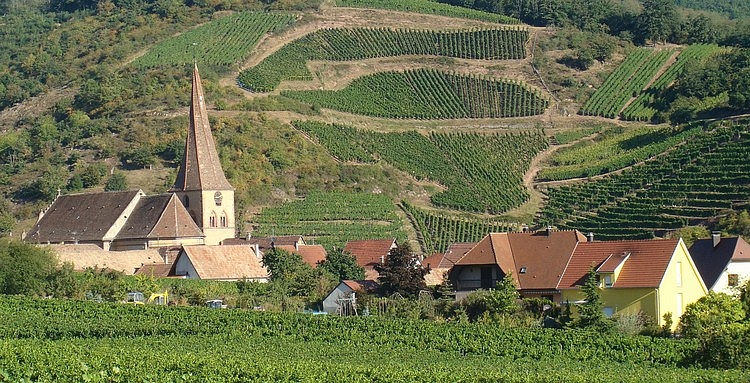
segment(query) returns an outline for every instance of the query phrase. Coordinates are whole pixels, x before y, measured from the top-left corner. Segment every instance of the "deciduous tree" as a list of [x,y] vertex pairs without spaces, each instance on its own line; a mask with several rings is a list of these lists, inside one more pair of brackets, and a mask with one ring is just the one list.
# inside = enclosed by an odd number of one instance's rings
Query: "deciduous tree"
[[406,296],[414,296],[427,287],[424,278],[428,271],[419,262],[416,256],[412,254],[408,245],[404,244],[400,244],[389,252],[383,263],[375,266],[376,270],[379,274],[380,293],[384,295],[390,295],[395,293],[399,293]]

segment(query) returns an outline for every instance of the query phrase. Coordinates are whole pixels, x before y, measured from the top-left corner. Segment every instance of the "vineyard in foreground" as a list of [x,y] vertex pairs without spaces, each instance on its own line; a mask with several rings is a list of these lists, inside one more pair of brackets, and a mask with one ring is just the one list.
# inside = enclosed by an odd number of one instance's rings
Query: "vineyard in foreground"
[[392,381],[429,382],[484,381],[531,382],[575,382],[610,381],[614,373],[622,382],[716,382],[741,382],[750,378],[747,372],[739,370],[712,370],[678,367],[688,363],[697,346],[695,342],[634,336],[593,334],[575,330],[505,328],[492,324],[441,323],[371,317],[334,317],[181,307],[146,306],[140,307],[118,304],[0,297],[0,376],[5,381],[63,381],[204,382],[208,381],[351,382]]
[[408,55],[426,55],[487,60],[521,59],[526,57],[526,45],[529,35],[527,29],[515,28],[504,28],[458,31],[431,31],[360,28],[352,29],[321,29],[286,45],[254,67],[242,71],[238,77],[239,84],[244,88],[258,92],[268,92],[274,90],[283,80],[312,80],[312,76],[305,64],[311,60],[347,61]]
[[245,12],[223,17],[160,43],[155,46],[144,55],[135,60],[133,65],[139,68],[170,67],[190,64],[197,60],[202,64],[217,66],[228,66],[236,63],[246,57],[256,45],[264,34],[271,32],[276,32],[294,23],[296,17],[292,14],[282,13],[263,13]]
[[431,133],[428,137],[414,131],[393,133],[377,133],[339,125],[297,121],[293,125],[318,141],[338,160],[371,163],[382,160],[419,179],[427,179],[439,183],[448,189],[431,196],[433,204],[466,211],[500,213],[519,206],[528,199],[528,193],[522,184],[522,177],[535,155],[547,147],[547,141],[542,131],[525,131],[509,134],[447,133]]
[[750,129],[748,120],[711,123],[706,126],[694,125],[703,130],[700,134],[694,134],[689,141],[643,164],[602,179],[548,190],[548,200],[538,219],[543,223],[556,223],[559,228],[573,228],[588,232],[592,231],[601,239],[633,239],[646,238],[691,224],[697,224],[721,215],[730,209],[747,208],[750,195]]
[[328,249],[341,248],[350,240],[385,238],[394,238],[402,242],[407,237],[402,229],[403,222],[395,213],[396,207],[390,198],[384,195],[370,193],[316,192],[310,194],[304,199],[291,202],[275,207],[265,208],[253,220],[255,227],[252,235],[272,237],[286,235],[303,235],[308,244],[312,243],[322,245]]

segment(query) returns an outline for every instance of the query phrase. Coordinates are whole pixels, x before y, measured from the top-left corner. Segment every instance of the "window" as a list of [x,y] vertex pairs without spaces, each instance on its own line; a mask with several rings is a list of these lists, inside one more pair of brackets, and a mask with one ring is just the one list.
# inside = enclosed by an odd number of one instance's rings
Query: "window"
[[212,227],[216,227],[216,216],[213,212],[209,218],[209,226]]
[[605,274],[603,277],[604,288],[605,287],[611,287],[613,286],[612,275],[610,274]]
[[527,272],[527,268],[525,267],[521,267],[519,271],[520,274],[525,274]]
[[677,261],[679,262],[676,262],[676,285],[677,287],[681,287],[682,285],[682,269],[681,262]]
[[728,274],[728,286],[733,287],[735,287],[739,285],[739,275],[737,274]]
[[223,212],[220,218],[220,226],[222,227],[226,227],[228,226],[227,219],[226,215]]
[[611,318],[615,313],[615,308],[613,307],[603,307],[602,309],[604,314],[607,318]]

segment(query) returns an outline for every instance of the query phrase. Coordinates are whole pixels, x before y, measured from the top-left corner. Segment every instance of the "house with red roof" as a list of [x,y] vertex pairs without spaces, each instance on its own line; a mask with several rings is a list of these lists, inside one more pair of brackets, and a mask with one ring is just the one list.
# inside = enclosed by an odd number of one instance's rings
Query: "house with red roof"
[[375,291],[378,287],[378,283],[373,280],[343,280],[329,293],[323,301],[323,310],[329,314],[348,315],[356,315],[356,300],[357,293],[366,292],[366,293]]
[[457,261],[449,274],[449,278],[455,289],[457,298],[461,298],[470,292],[479,289],[491,289],[507,275],[511,276],[522,297],[533,297],[546,298],[559,303],[562,299],[561,292],[557,286],[567,264],[577,245],[587,240],[583,234],[576,230],[557,231],[550,229],[534,232],[517,232],[491,233],[486,236]]
[[291,253],[299,254],[304,262],[315,268],[317,267],[319,263],[326,259],[327,253],[325,249],[322,245],[314,245],[298,244],[292,245],[282,245],[274,246],[278,249],[281,249]]
[[696,240],[689,249],[690,254],[707,288],[712,291],[730,294],[734,293],[734,289],[750,280],[750,244],[740,237],[722,238],[720,233],[712,233],[712,238]]
[[450,269],[455,265],[457,261],[476,245],[476,242],[467,242],[463,243],[454,243],[449,245],[445,253],[436,253],[426,258],[421,261],[422,266],[430,270],[424,277],[425,281],[428,286],[440,285],[444,282]]
[[562,293],[563,301],[572,303],[582,302],[585,298],[581,288],[587,281],[589,270],[593,268],[598,275],[605,315],[626,314],[638,315],[644,313],[663,326],[665,313],[671,313],[674,329],[687,305],[706,295],[708,291],[682,239],[665,239],[660,240],[610,241],[581,242],[577,245],[564,270],[558,286]]
[[232,281],[243,280],[262,282],[268,282],[270,275],[268,270],[262,263],[262,257],[254,251],[255,247],[244,245],[220,245],[218,246],[184,246],[177,258],[173,267],[174,275],[192,279]]
[[374,270],[375,265],[383,263],[391,250],[397,247],[396,239],[376,239],[372,240],[355,240],[347,242],[342,252],[351,254],[355,257],[357,264],[365,269],[365,273],[366,279],[373,280],[377,280],[379,274]]

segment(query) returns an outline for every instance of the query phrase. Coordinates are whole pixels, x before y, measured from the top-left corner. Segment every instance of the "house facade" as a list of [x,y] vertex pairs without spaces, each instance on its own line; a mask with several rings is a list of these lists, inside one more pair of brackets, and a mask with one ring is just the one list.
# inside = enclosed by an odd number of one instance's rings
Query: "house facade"
[[349,315],[356,315],[356,301],[357,293],[362,291],[371,292],[378,288],[378,284],[372,280],[362,280],[358,281],[352,280],[342,280],[324,299],[322,303],[323,309],[326,313],[346,316]]
[[689,249],[690,254],[707,288],[712,291],[729,294],[734,294],[737,288],[750,280],[750,245],[740,237],[722,238],[720,233],[713,233],[711,239],[699,239]]
[[558,286],[562,293],[562,301],[573,303],[581,302],[586,298],[580,288],[585,284],[588,273],[591,268],[595,270],[599,279],[604,312],[608,316],[617,315],[638,315],[642,313],[652,318],[660,325],[664,324],[664,315],[670,312],[672,316],[672,329],[674,330],[687,305],[696,301],[707,294],[707,290],[692,260],[682,239],[618,241],[600,241],[580,243],[571,257]]
[[511,276],[522,297],[531,297],[546,298],[555,302],[561,302],[563,296],[557,286],[567,263],[578,244],[587,240],[583,234],[575,230],[559,231],[549,229],[536,232],[519,232],[491,233],[486,236],[457,261],[449,273],[449,278],[455,289],[458,299],[477,289],[492,289],[507,275]]

